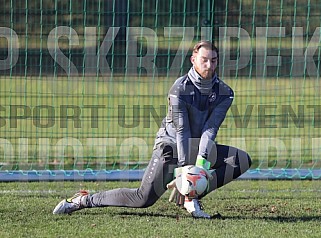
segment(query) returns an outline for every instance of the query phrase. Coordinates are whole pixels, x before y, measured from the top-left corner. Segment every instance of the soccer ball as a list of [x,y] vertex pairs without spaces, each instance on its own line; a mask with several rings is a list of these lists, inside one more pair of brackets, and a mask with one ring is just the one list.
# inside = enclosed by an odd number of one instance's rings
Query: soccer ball
[[208,180],[207,176],[205,172],[202,168],[197,167],[193,165],[187,165],[189,166],[184,166],[182,169],[182,174],[177,178],[177,182],[176,183],[178,191],[183,195],[187,196],[190,198],[196,198],[203,194],[206,190],[208,186]]

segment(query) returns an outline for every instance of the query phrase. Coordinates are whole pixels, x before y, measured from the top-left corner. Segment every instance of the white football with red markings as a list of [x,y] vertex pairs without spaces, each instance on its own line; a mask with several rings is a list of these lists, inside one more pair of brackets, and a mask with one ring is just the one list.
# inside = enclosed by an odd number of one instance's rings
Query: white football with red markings
[[176,186],[178,190],[181,194],[189,197],[190,198],[196,198],[203,194],[207,189],[208,185],[208,179],[205,171],[201,168],[197,167],[193,165],[187,165],[182,168],[182,172],[180,176],[177,179]]

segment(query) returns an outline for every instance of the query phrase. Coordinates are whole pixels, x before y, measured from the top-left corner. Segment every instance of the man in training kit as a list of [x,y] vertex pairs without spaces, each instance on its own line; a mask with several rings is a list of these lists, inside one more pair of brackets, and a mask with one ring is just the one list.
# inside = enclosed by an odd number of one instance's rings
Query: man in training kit
[[191,199],[186,197],[182,201],[182,195],[177,194],[177,204],[182,205],[194,218],[211,218],[211,216],[204,212],[199,200],[212,191],[230,182],[250,168],[251,160],[247,153],[234,147],[218,144],[214,142],[220,126],[225,118],[234,98],[234,93],[231,88],[219,79],[215,71],[218,63],[218,49],[209,41],[200,41],[194,46],[191,58],[192,67],[187,74],[177,79],[169,91],[168,98],[168,113],[162,122],[162,125],[157,134],[151,159],[146,169],[139,188],[135,189],[121,188],[90,194],[85,191],[81,191],[70,198],[62,201],[53,210],[53,214],[69,214],[75,211],[85,208],[117,206],[118,207],[145,208],[154,204],[165,192],[173,180],[175,168],[187,165],[197,165],[204,162],[209,166],[203,169],[213,177],[209,182],[208,188],[201,196]]

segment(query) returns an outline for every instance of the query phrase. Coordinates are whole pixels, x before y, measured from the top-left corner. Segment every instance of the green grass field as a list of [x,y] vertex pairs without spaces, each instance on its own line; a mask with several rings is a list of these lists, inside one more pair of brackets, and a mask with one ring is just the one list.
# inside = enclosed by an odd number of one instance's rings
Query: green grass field
[[321,217],[320,191],[321,181],[235,181],[208,195],[202,200],[207,212],[215,215],[218,211],[224,219],[202,220],[196,220],[192,218],[183,210],[176,207],[168,202],[168,192],[155,204],[151,207],[144,209],[114,208],[106,208],[81,210],[71,215],[53,215],[52,210],[59,201],[80,189],[87,189],[91,192],[120,187],[137,187],[139,182],[78,182],[0,183],[0,237],[136,237],[244,237],[248,238],[257,237],[321,237],[320,221]]

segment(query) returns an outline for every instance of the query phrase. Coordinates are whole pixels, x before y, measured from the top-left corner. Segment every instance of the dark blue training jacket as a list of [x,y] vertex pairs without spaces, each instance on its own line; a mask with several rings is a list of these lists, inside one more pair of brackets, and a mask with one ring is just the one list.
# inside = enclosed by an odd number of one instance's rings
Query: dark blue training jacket
[[189,160],[189,138],[199,138],[198,154],[206,158],[212,146],[218,131],[234,98],[234,93],[232,89],[215,75],[212,80],[208,80],[203,86],[202,82],[205,82],[192,67],[187,75],[182,76],[176,80],[169,91],[168,99],[169,103],[168,113],[162,125],[157,134],[156,143],[162,141],[169,141],[177,144],[178,165],[185,165]]

